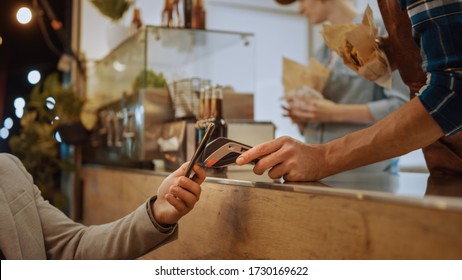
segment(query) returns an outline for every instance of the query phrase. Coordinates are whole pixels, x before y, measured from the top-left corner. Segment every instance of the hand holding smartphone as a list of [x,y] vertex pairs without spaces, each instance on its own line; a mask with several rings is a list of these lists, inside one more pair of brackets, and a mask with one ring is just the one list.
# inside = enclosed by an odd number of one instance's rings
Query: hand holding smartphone
[[194,166],[197,162],[204,151],[207,144],[210,138],[215,127],[214,123],[210,123],[207,128],[203,138],[202,139],[194,154],[193,155],[187,168],[184,176],[189,177],[187,178],[191,178],[195,175],[191,175]]

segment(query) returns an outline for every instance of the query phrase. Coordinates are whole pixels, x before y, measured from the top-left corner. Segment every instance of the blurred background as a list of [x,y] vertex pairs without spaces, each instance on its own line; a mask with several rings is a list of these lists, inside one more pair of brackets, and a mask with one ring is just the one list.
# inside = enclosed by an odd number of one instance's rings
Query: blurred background
[[[72,28],[78,31],[78,43],[88,62],[95,61],[103,57],[120,42],[112,42],[106,37],[111,35],[110,29],[115,25],[129,25],[132,18],[132,7],[117,23],[109,20],[96,11],[89,0],[21,0],[17,1],[3,0],[0,4],[0,152],[9,152],[8,139],[20,131],[21,110],[33,86],[50,73],[57,70],[59,61],[67,58],[62,54],[70,54],[69,48]],[[276,136],[288,135],[297,139],[303,140],[296,126],[292,124],[288,118],[284,118],[280,105],[280,98],[283,92],[281,81],[282,65],[282,57],[287,57],[303,63],[307,61],[322,40],[318,27],[311,26],[302,15],[298,14],[298,3],[282,7],[271,0],[255,0],[251,1],[239,0],[204,0],[207,10],[207,29],[254,33],[256,40],[256,51],[255,120],[273,122],[277,128]],[[141,17],[145,25],[160,25],[164,0],[137,0],[133,6],[141,7]],[[423,162],[421,151],[417,151],[401,159],[401,165],[422,166]],[[376,18],[380,16],[375,0],[356,0],[361,10],[368,4],[372,5]],[[73,7],[80,7],[77,26],[72,27]],[[31,15],[26,12],[18,13],[21,7],[29,8]],[[58,26],[54,25],[53,18],[58,19]]]
[[[19,120],[22,115],[21,108],[36,83],[50,73],[56,71],[58,62],[65,51],[66,45],[70,42],[63,42],[59,35],[51,26],[51,20],[44,10],[43,6],[37,6],[42,1],[4,0],[0,2],[0,122],[0,152],[10,152],[7,140],[11,135],[17,135],[20,129]],[[57,18],[62,21],[62,30],[68,34],[70,29],[71,10],[72,0],[51,0],[47,2]],[[28,8],[30,13],[20,8]]]

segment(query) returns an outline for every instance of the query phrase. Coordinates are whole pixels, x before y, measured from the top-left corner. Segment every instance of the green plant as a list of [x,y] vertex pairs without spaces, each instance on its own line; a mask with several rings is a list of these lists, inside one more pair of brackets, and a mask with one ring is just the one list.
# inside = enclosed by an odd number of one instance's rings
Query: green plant
[[[21,119],[21,123],[22,129],[20,134],[11,138],[9,142],[9,145],[13,154],[20,158],[26,168],[34,178],[34,182],[41,190],[44,197],[57,207],[64,210],[67,203],[66,197],[61,193],[59,183],[60,171],[73,171],[74,165],[69,161],[60,159],[59,144],[55,138],[55,132],[57,124],[55,120],[57,113],[61,114],[61,121],[66,120],[77,120],[80,114],[79,107],[81,110],[83,104],[81,99],[75,96],[71,89],[63,87],[60,82],[58,73],[53,73],[46,78],[44,82],[35,86],[31,92],[24,115]],[[49,99],[49,97],[55,98],[56,102],[55,107],[50,107],[54,102]],[[65,107],[69,105],[69,110]]]
[[52,97],[55,101],[54,107],[52,112],[59,118],[57,124],[62,123],[76,122],[80,122],[80,118],[82,109],[86,101],[86,99],[80,96],[73,90],[72,86],[64,87],[60,81],[58,73],[53,73],[46,78],[44,89],[44,93]]
[[158,88],[162,88],[166,86],[167,82],[164,76],[161,72],[157,73],[155,71],[151,70],[142,70],[137,76],[135,79],[133,86],[133,90],[136,92],[138,89],[143,88],[149,87]]
[[128,1],[130,0],[110,0],[112,1],[104,0],[90,0],[91,3],[104,15],[108,17],[112,20],[114,21],[118,21],[125,13],[135,1],[134,0]]

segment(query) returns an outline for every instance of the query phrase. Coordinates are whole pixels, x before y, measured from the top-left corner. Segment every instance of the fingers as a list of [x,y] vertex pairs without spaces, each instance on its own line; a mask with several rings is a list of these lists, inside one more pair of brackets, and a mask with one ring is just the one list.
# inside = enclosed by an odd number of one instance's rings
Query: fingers
[[[177,179],[176,185],[171,186],[167,195],[166,198],[174,207],[181,211],[185,208],[192,209],[197,201],[199,200],[201,192],[201,188],[198,183],[186,177],[182,176]],[[176,200],[169,199],[169,194],[173,196]],[[185,207],[182,205],[183,203]]]
[[294,115],[292,110],[288,107],[282,105],[281,107],[285,112],[283,114],[284,117],[288,117],[293,121],[291,122],[297,123],[301,121],[303,121],[304,120],[300,120],[296,115]]
[[297,109],[295,109],[291,111],[290,114],[291,119],[295,122],[307,122],[311,121],[315,118],[315,114],[314,113],[310,111],[305,109],[301,110]]
[[268,176],[272,179],[278,179],[282,177],[287,173],[284,169],[283,165],[281,164],[277,164],[277,165],[270,169],[269,173],[268,171]]
[[205,180],[206,176],[205,170],[200,166],[199,165],[195,165],[193,168],[193,169],[195,173],[194,178],[193,176],[193,181],[200,185]]
[[171,224],[175,223],[183,216],[190,212],[200,198],[201,190],[200,184],[205,180],[205,171],[200,166],[196,165],[193,168],[195,175],[194,179],[191,179],[184,176],[189,162],[186,162],[180,166],[177,170],[171,173],[162,183],[157,192],[158,197],[153,206],[155,210],[153,210],[156,221],[162,224]]
[[172,173],[173,174],[176,176],[180,176],[184,175],[189,164],[189,161],[188,161],[184,163],[179,167],[179,168]]
[[305,144],[289,137],[282,137],[262,144],[255,147],[242,155],[242,163],[258,155],[260,158],[253,168],[254,174],[261,175],[267,170],[269,170],[268,175],[270,178],[275,179],[283,178],[289,180],[300,181],[304,179],[304,174],[307,173],[300,157]]
[[[191,209],[189,209],[183,201],[171,194],[167,194],[165,197],[165,200],[171,205],[175,208],[178,213],[182,213],[180,215],[182,216],[188,213]],[[177,220],[179,219],[178,217]]]
[[243,165],[248,163],[256,159],[261,158],[270,154],[276,151],[280,148],[282,144],[281,142],[281,138],[265,142],[254,147],[240,155],[236,160],[236,164],[239,165]]
[[[284,146],[288,146],[289,150],[293,139],[285,136],[276,139],[259,145],[244,153],[237,159],[236,164],[241,165],[247,163],[257,158],[259,158],[253,169],[254,173],[258,175],[262,175],[265,171],[278,165],[282,163],[286,159],[287,153],[287,148],[284,148]],[[279,173],[277,168],[271,176],[276,178],[279,174]]]
[[265,171],[281,163],[282,159],[279,155],[279,150],[275,152],[270,154],[260,159],[255,165],[253,169],[254,173],[258,175],[262,175]]
[[194,166],[193,169],[195,173],[193,179],[188,178],[184,176],[189,162],[185,162],[187,163],[182,164],[178,169],[171,174],[171,178],[170,185],[167,192],[164,196],[165,199],[180,212],[184,211],[187,209],[192,209],[197,201],[198,201],[201,193],[201,189],[200,185],[205,179],[206,175],[204,169],[197,165]]
[[268,176],[272,179],[278,179],[282,178],[287,181],[303,181],[302,177],[297,170],[298,170],[297,166],[290,163],[290,159],[289,161],[275,165],[268,173]]

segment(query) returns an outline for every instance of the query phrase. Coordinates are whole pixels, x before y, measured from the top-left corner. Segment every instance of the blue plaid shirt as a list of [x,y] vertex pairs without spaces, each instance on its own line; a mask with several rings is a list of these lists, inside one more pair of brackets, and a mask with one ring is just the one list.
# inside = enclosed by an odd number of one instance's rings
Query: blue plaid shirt
[[427,73],[427,83],[420,91],[418,96],[424,106],[438,123],[447,136],[462,130],[462,0],[398,0],[402,8],[407,10],[412,24],[414,38],[421,49],[421,66]]

